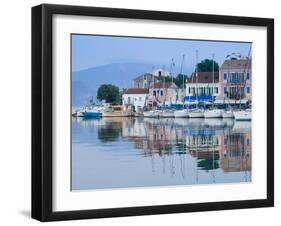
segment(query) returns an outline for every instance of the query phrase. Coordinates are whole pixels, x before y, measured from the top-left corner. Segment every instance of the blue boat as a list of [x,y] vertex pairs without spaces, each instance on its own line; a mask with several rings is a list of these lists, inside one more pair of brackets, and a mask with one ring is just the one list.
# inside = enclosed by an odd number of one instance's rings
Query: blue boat
[[102,117],[102,113],[98,111],[83,111],[82,114],[84,118],[98,118]]

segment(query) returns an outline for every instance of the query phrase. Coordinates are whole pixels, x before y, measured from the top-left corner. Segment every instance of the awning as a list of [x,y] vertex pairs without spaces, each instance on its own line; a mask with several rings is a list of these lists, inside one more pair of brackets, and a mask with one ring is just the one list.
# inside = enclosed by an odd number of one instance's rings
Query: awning
[[217,104],[241,104],[239,103],[243,104],[246,104],[248,101],[248,99],[234,100],[236,99],[216,99],[214,103]]
[[212,104],[213,102],[216,98],[215,96],[185,96],[184,101],[185,104],[196,104],[201,103],[208,104]]

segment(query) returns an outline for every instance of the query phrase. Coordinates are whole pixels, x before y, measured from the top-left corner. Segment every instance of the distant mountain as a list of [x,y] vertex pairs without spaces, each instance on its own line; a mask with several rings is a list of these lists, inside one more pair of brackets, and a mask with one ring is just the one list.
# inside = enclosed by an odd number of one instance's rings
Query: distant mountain
[[132,80],[136,77],[146,72],[152,72],[152,66],[158,67],[155,65],[137,63],[116,63],[112,64],[109,64],[75,72],[72,73],[72,106],[80,106],[85,104],[89,99],[92,95],[95,101],[96,97],[97,91],[100,85],[105,84],[112,84],[117,86],[121,89],[122,88],[128,88],[132,86]]

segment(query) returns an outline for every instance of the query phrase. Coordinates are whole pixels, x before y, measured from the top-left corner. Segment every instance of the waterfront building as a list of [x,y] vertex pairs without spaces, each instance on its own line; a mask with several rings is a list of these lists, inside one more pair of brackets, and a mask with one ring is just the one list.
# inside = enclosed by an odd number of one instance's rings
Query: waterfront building
[[251,63],[251,59],[242,56],[237,54],[231,54],[223,63],[220,68],[221,88],[221,92],[224,98],[233,99],[237,99],[235,100],[242,99],[251,100],[252,93],[252,89],[251,84],[252,84]]
[[209,72],[198,72],[198,74],[196,77],[196,73],[192,73],[192,74],[188,80],[186,86],[186,101],[193,98],[194,97],[198,98],[198,100],[203,99],[207,99],[204,97],[210,97],[211,101],[213,97],[220,97],[221,95],[221,91],[219,79],[219,72],[213,72],[215,73]]
[[142,88],[147,89],[153,85],[153,83],[158,82],[159,78],[157,75],[154,75],[150,73],[145,73],[139,76],[134,79],[133,80],[133,88]]
[[134,110],[137,112],[142,111],[144,107],[146,104],[147,97],[149,93],[149,89],[141,88],[130,88],[123,94],[122,99],[123,106],[130,106],[128,105],[134,106]]
[[179,98],[178,93],[178,89],[175,83],[171,82],[158,82],[153,84],[154,85],[149,88],[148,102],[148,106],[150,107],[159,105],[162,106],[165,102],[165,105],[170,106],[171,104],[175,104]]
[[157,77],[158,77],[165,76],[163,77],[167,76],[171,76],[170,72],[164,69],[159,68],[157,69],[156,69],[152,71],[152,75],[156,76]]

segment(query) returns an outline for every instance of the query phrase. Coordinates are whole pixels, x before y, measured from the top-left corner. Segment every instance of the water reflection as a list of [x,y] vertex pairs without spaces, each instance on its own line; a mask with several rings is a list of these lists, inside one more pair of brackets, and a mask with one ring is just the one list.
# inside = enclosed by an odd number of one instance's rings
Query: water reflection
[[231,119],[200,119],[166,118],[161,119],[147,118],[121,118],[83,119],[73,119],[72,129],[72,189],[90,189],[153,186],[180,185],[239,182],[251,182],[251,122],[237,122]]

